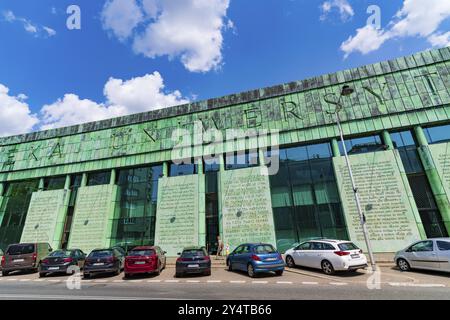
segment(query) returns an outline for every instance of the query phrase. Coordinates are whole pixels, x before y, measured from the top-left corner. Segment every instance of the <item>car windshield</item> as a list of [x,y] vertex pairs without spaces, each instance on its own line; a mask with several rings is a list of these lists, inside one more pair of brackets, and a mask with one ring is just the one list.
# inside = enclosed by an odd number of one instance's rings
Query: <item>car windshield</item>
[[199,256],[203,256],[205,255],[203,251],[204,250],[196,249],[187,249],[189,250],[184,250],[182,253],[182,257],[188,257]]
[[258,245],[254,247],[254,252],[258,254],[265,254],[276,253],[276,250],[270,245]]
[[128,256],[150,256],[155,254],[155,251],[153,250],[131,250],[130,252],[129,250]]
[[360,249],[357,246],[351,242],[346,242],[348,243],[344,243],[338,244],[339,249],[343,251],[356,250]]
[[49,254],[49,257],[62,257],[69,256],[71,255],[71,251],[61,250],[56,250]]
[[15,245],[8,248],[7,254],[12,255],[30,254],[34,252],[35,250],[35,245],[33,244],[26,244],[22,245]]
[[108,257],[113,255],[113,252],[110,250],[97,250],[99,251],[94,251],[90,253],[89,257],[93,258],[97,258]]

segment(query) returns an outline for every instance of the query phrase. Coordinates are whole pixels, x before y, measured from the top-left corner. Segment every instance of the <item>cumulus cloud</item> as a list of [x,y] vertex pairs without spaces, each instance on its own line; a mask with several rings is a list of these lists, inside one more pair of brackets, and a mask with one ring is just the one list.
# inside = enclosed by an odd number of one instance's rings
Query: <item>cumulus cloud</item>
[[3,11],[3,20],[9,23],[13,23],[17,22],[17,23],[21,24],[25,31],[31,34],[36,37],[45,37],[43,38],[51,37],[56,35],[56,31],[48,26],[42,26],[35,24],[31,21],[25,18],[16,16],[11,10]]
[[376,30],[370,26],[363,27],[356,30],[356,35],[350,37],[342,43],[341,48],[346,57],[355,51],[364,54],[377,50],[385,42],[391,39],[406,37],[417,37],[426,38],[430,43],[442,41],[438,29],[442,22],[450,17],[450,1],[434,0],[405,0],[401,9],[394,16],[385,29]]
[[222,54],[223,37],[222,32],[233,25],[226,16],[230,0],[175,0],[171,1],[151,0],[107,0],[102,13],[104,29],[110,31],[121,41],[130,38],[134,52],[149,58],[168,56],[170,60],[179,57],[185,68],[192,72],[206,72],[220,67],[223,59]]
[[104,103],[98,103],[88,99],[82,99],[78,96],[74,94],[67,94],[62,98],[51,104],[44,106],[41,111],[42,120],[41,123],[41,129],[49,129],[100,120],[135,113],[153,110],[186,103],[190,101],[183,97],[179,91],[165,92],[165,85],[162,77],[157,71],[152,74],[148,74],[125,81],[121,79],[110,78],[104,86],[104,93],[106,100]]
[[439,33],[431,35],[428,39],[428,40],[433,46],[438,47],[443,47],[450,46],[450,32],[445,32],[447,33]]
[[346,21],[350,18],[354,16],[354,11],[352,7],[347,0],[332,0],[328,1],[325,1],[320,7],[322,14],[320,17],[320,20],[326,20],[333,11],[334,11],[338,12],[340,17],[341,21]]
[[9,88],[1,84],[0,85],[0,135],[4,136],[24,133],[30,131],[39,121],[36,115],[31,113],[31,111],[28,105],[25,101],[27,98],[25,94],[20,94],[17,96],[13,96],[9,94]]

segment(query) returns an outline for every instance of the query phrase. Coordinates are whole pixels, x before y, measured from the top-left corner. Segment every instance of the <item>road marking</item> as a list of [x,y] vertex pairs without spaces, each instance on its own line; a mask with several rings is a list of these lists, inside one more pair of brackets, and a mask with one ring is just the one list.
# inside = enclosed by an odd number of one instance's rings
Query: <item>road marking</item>
[[252,281],[253,284],[266,284],[269,282],[267,281]]
[[223,281],[221,280],[207,280],[207,283],[220,283]]
[[36,279],[32,281],[36,282],[41,282],[45,280],[43,279]]
[[239,280],[241,281],[230,281],[230,283],[246,283],[246,281],[245,281]]
[[84,282],[88,283],[93,281],[91,280],[82,280],[82,284]]
[[19,279],[14,278],[11,278],[7,279],[7,281],[16,281]]
[[185,282],[190,283],[198,283],[201,281],[197,280],[188,280]]
[[332,285],[341,286],[347,285],[349,283],[337,282],[331,282],[328,284]]
[[98,283],[105,283],[109,281],[105,279],[99,279],[101,280],[96,280],[93,282]]
[[61,280],[55,279],[50,279],[47,281],[52,282],[56,282],[54,283],[58,282],[61,282]]
[[172,283],[176,283],[180,281],[181,280],[165,280],[164,282]]
[[20,282],[24,282],[31,281],[31,279],[21,279]]
[[147,280],[148,283],[158,283],[162,281],[163,280]]
[[118,283],[124,282],[124,280],[113,280],[113,282]]
[[280,284],[293,284],[293,282],[289,281],[278,281],[275,283]]
[[319,283],[317,282],[302,282],[302,284],[307,285],[316,285]]
[[400,283],[390,282],[389,285],[394,286],[414,287],[445,287],[445,285],[443,284],[427,284],[409,283]]
[[139,283],[143,281],[144,280],[136,279],[134,280],[130,280],[130,282],[135,283]]

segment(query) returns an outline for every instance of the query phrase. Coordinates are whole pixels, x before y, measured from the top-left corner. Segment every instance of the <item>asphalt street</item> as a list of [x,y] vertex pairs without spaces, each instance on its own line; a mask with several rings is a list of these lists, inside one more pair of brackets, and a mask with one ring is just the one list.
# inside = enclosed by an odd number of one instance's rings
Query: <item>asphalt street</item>
[[245,273],[229,272],[222,268],[214,268],[211,276],[191,276],[179,279],[174,277],[174,267],[168,267],[158,276],[143,276],[125,280],[122,274],[118,276],[99,276],[86,280],[76,276],[56,275],[40,279],[33,273],[13,274],[7,277],[0,277],[0,299],[36,299],[65,300],[78,299],[101,300],[117,299],[121,300],[138,299],[182,300],[239,299],[362,299],[429,299],[433,300],[450,299],[450,275],[431,272],[413,272],[403,273],[390,267],[382,267],[376,275],[365,272],[348,273],[326,276],[319,271],[296,268],[287,270],[281,277],[266,275],[251,279]]

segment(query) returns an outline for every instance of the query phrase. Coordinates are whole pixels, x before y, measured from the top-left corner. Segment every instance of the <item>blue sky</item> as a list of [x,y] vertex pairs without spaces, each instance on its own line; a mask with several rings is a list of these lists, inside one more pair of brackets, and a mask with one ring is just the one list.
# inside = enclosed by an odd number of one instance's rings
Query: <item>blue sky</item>
[[[42,0],[36,1],[14,0],[0,0],[0,136],[51,128],[163,107],[188,101],[205,99],[296,80],[410,54],[418,51],[450,44],[450,5],[441,0],[392,0],[378,1],[356,0],[98,0]],[[67,30],[67,6],[77,4],[81,10],[81,30]],[[381,29],[367,25],[367,7],[374,4],[381,8]]]

